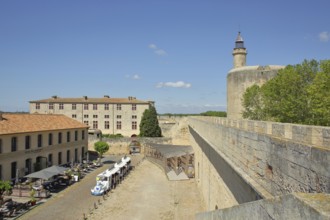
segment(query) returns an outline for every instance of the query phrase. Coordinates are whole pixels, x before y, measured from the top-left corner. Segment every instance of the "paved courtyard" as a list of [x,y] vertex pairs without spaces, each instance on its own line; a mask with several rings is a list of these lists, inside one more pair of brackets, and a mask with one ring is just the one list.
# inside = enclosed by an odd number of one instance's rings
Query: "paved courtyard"
[[[97,197],[90,195],[90,190],[95,184],[95,177],[109,166],[107,164],[89,174],[81,181],[69,187],[63,191],[55,195],[44,203],[31,210],[18,219],[83,219],[84,215],[89,219],[159,219],[163,220],[170,219],[194,219],[195,213],[203,211],[204,207],[196,185],[194,180],[182,181],[168,181],[163,171],[156,165],[146,160],[140,162],[141,156],[132,156],[133,165],[139,163],[137,166],[115,190],[113,190],[105,200],[101,197]],[[93,206],[95,202],[97,209]]]

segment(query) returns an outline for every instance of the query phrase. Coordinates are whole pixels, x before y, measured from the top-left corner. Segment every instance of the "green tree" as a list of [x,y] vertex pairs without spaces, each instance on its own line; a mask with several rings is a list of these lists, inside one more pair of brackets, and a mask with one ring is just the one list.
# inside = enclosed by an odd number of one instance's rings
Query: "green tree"
[[244,109],[242,113],[243,118],[247,118],[253,120],[264,120],[265,118],[265,114],[263,108],[262,96],[261,89],[258,85],[254,85],[250,87],[249,87],[244,94],[242,100],[242,104]]
[[94,148],[98,153],[100,158],[102,158],[102,155],[105,153],[109,150],[109,146],[108,143],[101,141],[99,141],[94,144]]
[[0,180],[0,201],[3,201],[3,196],[6,192],[6,194],[11,194],[12,192],[12,187],[9,181],[4,181]]
[[288,66],[284,69],[279,71],[278,75],[272,79],[262,86],[265,109],[266,119],[271,120],[282,122],[297,123],[303,123],[308,116],[308,107],[307,102],[308,98],[305,91],[306,85],[304,81],[303,76],[296,70],[294,66]]
[[310,124],[325,126],[330,126],[330,60],[320,61],[320,66],[321,70],[316,76],[313,82],[307,89],[308,94],[310,98],[310,102],[311,116],[309,123]]
[[255,86],[248,88],[243,96],[243,108],[244,106],[243,117],[246,118],[256,120],[265,120],[292,123],[322,125],[329,125],[330,119],[329,113],[330,99],[329,101],[330,93],[330,60],[318,62],[314,60],[309,61],[305,60],[302,64],[290,65],[278,72],[277,76],[268,81],[259,89]]
[[143,137],[161,137],[162,135],[157,116],[157,113],[155,107],[151,106],[150,108],[145,110],[142,117],[139,127],[140,127],[140,136]]
[[200,114],[200,115],[205,116],[221,117],[227,117],[227,113],[223,111],[209,111],[201,113]]

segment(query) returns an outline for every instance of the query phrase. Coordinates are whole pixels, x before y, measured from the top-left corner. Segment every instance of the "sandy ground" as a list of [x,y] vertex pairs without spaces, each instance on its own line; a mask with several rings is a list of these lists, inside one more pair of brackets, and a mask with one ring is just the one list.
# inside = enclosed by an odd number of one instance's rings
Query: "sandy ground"
[[88,219],[100,220],[103,219],[117,219],[115,220],[128,219],[157,219],[164,220],[187,219],[194,219],[196,213],[200,212],[205,210],[196,184],[194,180],[180,181],[168,181],[168,180],[165,174],[158,166],[147,160],[142,161],[116,189],[111,192],[105,201],[102,199],[101,203],[93,213],[88,215]]

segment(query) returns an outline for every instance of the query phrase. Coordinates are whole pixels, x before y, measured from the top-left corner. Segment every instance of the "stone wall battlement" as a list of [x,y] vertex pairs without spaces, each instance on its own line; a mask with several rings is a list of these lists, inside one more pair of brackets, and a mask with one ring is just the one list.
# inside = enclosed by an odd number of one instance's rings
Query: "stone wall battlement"
[[[192,145],[196,153],[196,162],[202,164],[208,164],[214,168],[214,175],[218,175],[226,182],[231,182],[225,177],[226,172],[229,168],[233,170],[260,195],[264,198],[269,197],[264,195],[268,193],[273,196],[279,196],[288,193],[298,192],[311,193],[330,193],[330,127],[325,127],[309,126],[269,122],[242,120],[236,120],[214,117],[199,117],[188,117],[188,123],[192,141]],[[203,182],[205,178],[200,178],[202,190],[207,184]],[[213,160],[218,154],[221,158],[222,166],[219,162],[220,159]],[[204,171],[203,165],[198,172],[202,175]],[[204,188],[206,193],[208,188]],[[208,152],[214,152],[209,155]]]
[[281,123],[262,121],[258,121],[238,119],[232,119],[216,117],[194,116],[196,117],[191,117],[195,120],[199,120],[213,124],[217,125],[221,125],[226,127],[230,127],[252,132],[264,134],[268,135],[272,137],[289,140],[292,140],[293,142],[305,144],[317,147],[325,148],[330,150],[330,127],[312,126],[285,123]]

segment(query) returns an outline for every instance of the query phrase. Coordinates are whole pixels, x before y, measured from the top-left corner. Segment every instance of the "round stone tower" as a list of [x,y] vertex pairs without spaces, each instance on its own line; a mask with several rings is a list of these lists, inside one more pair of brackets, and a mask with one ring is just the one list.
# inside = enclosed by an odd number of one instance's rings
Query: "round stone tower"
[[277,66],[273,65],[261,66],[246,66],[246,58],[247,52],[244,46],[244,42],[239,31],[237,38],[235,42],[235,47],[232,54],[233,54],[234,66],[229,72],[227,76],[227,117],[233,119],[241,119],[243,110],[242,103],[242,98],[244,93],[247,88],[255,84],[261,85],[275,76],[278,72],[278,70],[282,69],[286,66]]

